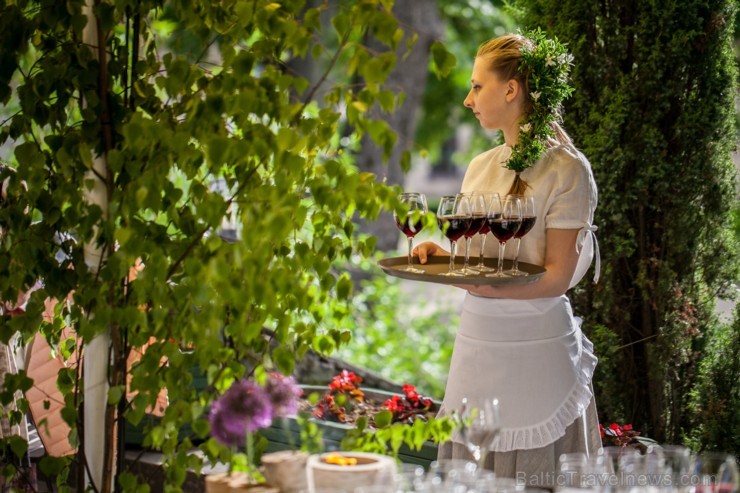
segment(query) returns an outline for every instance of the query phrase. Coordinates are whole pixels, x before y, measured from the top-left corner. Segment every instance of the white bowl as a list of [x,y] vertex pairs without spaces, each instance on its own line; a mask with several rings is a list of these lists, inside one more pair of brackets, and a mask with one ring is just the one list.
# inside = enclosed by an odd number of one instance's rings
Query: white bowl
[[[306,471],[309,492],[326,489],[342,490],[352,492],[359,486],[371,486],[376,485],[387,486],[392,489],[394,482],[394,475],[396,468],[396,463],[393,458],[378,454],[358,452],[345,452],[339,451],[309,456]],[[357,465],[338,465],[325,462],[325,458],[332,454],[338,454],[344,457],[357,459]]]

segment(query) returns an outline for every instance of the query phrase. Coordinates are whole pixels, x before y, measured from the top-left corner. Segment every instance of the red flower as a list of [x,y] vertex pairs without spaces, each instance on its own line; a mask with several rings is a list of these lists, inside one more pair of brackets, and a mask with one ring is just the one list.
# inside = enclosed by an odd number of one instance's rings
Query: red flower
[[631,424],[626,424],[622,426],[622,430],[625,431],[632,431],[633,428]]
[[343,369],[341,373],[335,376],[329,385],[330,391],[348,391],[355,390],[357,386],[362,382],[362,378],[353,373]]
[[617,423],[612,423],[609,427],[610,430],[617,436],[621,436],[624,434],[623,433],[620,427]]
[[400,396],[394,395],[389,399],[385,401],[384,406],[385,408],[395,414],[400,412],[404,410],[404,407]]
[[603,426],[600,422],[599,424],[599,429],[601,438],[604,439],[605,435],[605,431]]

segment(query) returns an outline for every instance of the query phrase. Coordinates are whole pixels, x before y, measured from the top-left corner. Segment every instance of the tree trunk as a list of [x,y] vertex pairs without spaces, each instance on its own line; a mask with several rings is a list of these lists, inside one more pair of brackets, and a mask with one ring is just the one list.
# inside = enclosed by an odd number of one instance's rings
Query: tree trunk
[[[384,117],[391,129],[395,131],[398,137],[396,145],[387,164],[383,162],[382,151],[366,135],[363,140],[362,147],[357,157],[357,165],[361,170],[374,173],[380,181],[384,180],[391,185],[404,185],[404,178],[400,163],[402,152],[412,147],[417,123],[417,116],[426,84],[428,57],[431,44],[441,36],[443,27],[436,1],[432,0],[396,0],[393,11],[402,28],[418,35],[418,39],[407,57],[403,57],[409,35],[400,43],[397,52],[398,60],[396,66],[387,79],[386,86],[391,90],[405,93],[405,100],[402,106],[392,114]],[[360,221],[361,230],[377,237],[377,248],[382,251],[397,249],[399,234],[390,213],[384,212],[373,222]],[[382,50],[382,46],[373,46],[374,49]]]

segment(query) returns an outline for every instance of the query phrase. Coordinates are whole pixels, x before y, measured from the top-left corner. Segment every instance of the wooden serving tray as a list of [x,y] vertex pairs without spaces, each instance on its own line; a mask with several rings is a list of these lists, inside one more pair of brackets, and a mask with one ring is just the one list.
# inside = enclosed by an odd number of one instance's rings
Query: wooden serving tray
[[[422,265],[418,263],[418,258],[414,258],[414,267],[423,270],[425,273],[414,273],[400,270],[406,266],[408,261],[407,256],[382,259],[377,263],[386,274],[404,279],[442,284],[469,285],[519,285],[532,283],[541,277],[546,271],[544,267],[522,262],[517,263],[520,271],[528,272],[529,276],[505,277],[485,277],[489,273],[456,277],[440,275],[447,272],[449,267],[449,256],[433,256],[428,258],[427,264]],[[496,268],[498,259],[485,259],[484,264],[489,267]],[[455,263],[456,269],[462,268],[464,257],[456,256]],[[504,260],[504,270],[510,269],[512,265],[512,260]],[[471,260],[471,268],[478,264],[478,258]]]

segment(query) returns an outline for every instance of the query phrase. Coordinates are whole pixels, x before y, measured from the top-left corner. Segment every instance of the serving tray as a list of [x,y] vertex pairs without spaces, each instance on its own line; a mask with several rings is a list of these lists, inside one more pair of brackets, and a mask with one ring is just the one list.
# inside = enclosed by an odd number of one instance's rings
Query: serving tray
[[[528,272],[529,276],[489,277],[483,274],[460,276],[447,276],[441,275],[449,270],[449,256],[433,256],[428,258],[428,262],[424,265],[418,264],[418,258],[415,257],[413,266],[424,271],[423,273],[415,273],[402,270],[407,264],[408,260],[406,256],[381,259],[378,263],[382,270],[389,275],[410,280],[443,284],[466,285],[519,285],[532,283],[541,277],[546,271],[544,267],[522,262],[517,263],[520,271]],[[485,259],[483,264],[489,267],[496,268],[498,259]],[[464,257],[456,257],[455,265],[456,269],[462,268]],[[504,270],[510,269],[512,265],[512,260],[504,260]],[[478,258],[471,260],[471,268],[478,264]]]

